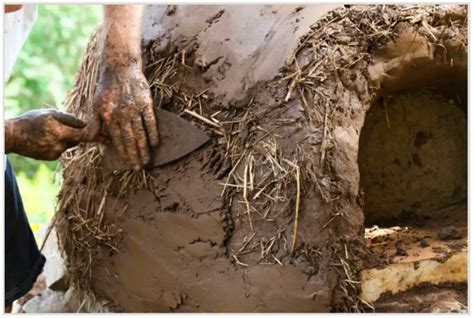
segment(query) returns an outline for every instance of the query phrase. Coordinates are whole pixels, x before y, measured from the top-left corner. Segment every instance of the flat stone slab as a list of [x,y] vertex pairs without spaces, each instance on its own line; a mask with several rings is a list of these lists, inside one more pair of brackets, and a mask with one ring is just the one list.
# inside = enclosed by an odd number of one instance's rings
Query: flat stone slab
[[385,228],[374,227],[366,230],[366,239],[369,247],[386,265],[375,268],[369,268],[361,271],[360,275],[361,291],[361,298],[368,303],[376,302],[382,294],[397,294],[417,286],[426,285],[436,285],[450,283],[467,283],[468,272],[467,239],[467,228],[466,223],[467,207],[464,203],[444,210],[443,215],[426,221],[421,225],[410,225]]

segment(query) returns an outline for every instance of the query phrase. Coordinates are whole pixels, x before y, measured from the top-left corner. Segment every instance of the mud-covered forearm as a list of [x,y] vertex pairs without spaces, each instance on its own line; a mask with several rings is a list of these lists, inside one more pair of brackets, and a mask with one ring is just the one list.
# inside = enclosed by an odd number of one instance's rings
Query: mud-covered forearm
[[9,119],[5,121],[5,153],[7,154],[15,152],[16,145],[17,143],[17,139],[14,133],[14,121],[13,119]]
[[104,46],[102,56],[102,71],[111,71],[117,68],[126,67],[133,65],[141,66],[141,25],[142,5],[106,5],[104,9],[104,18],[103,41]]
[[130,168],[138,170],[146,166],[150,159],[150,147],[158,145],[159,140],[157,126],[149,84],[143,73],[141,55],[141,24],[142,6],[136,5],[106,5],[105,10],[104,26],[102,36],[103,44],[100,74],[94,98],[93,105],[95,111],[94,120],[89,125],[88,140],[92,140],[100,134],[102,124],[105,124],[111,140],[121,157],[130,164]]

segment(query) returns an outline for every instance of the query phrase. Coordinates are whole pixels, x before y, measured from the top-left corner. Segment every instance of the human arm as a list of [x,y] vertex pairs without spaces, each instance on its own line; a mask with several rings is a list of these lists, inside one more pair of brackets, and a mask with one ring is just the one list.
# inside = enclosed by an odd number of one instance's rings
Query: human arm
[[143,73],[141,53],[141,25],[142,5],[106,5],[104,9],[104,27],[101,36],[103,43],[99,80],[93,104],[96,114],[95,125],[91,127],[90,139],[95,138],[100,132],[100,123],[104,123],[114,145],[124,160],[128,162],[133,169],[138,170],[146,165],[150,160],[150,146],[158,145],[158,132],[149,85]]
[[21,9],[22,9],[23,5],[5,5],[4,9],[5,11],[5,13],[9,13],[17,11]]
[[13,153],[32,158],[42,160],[56,160],[65,150],[76,145],[85,139],[86,135],[86,123],[70,114],[52,109],[43,109],[26,112],[21,116],[5,120],[5,154]]

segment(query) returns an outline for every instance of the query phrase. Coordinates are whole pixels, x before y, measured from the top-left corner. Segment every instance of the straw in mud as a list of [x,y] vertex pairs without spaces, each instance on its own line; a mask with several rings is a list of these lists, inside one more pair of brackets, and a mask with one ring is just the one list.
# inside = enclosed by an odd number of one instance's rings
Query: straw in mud
[[[344,204],[337,181],[332,174],[332,165],[334,145],[333,130],[344,116],[350,116],[351,109],[347,109],[338,103],[338,94],[359,89],[350,86],[345,76],[353,69],[363,73],[373,61],[373,53],[396,36],[397,26],[404,21],[414,25],[420,34],[426,35],[432,45],[442,45],[441,36],[437,29],[463,27],[459,21],[447,24],[444,9],[436,6],[418,6],[406,7],[382,5],[344,8],[332,11],[313,25],[310,32],[302,38],[297,49],[289,59],[285,70],[271,83],[276,91],[283,91],[282,100],[289,103],[295,98],[300,99],[306,122],[283,118],[276,119],[274,125],[298,125],[301,129],[313,128],[306,138],[311,138],[313,147],[307,152],[284,153],[277,141],[280,136],[263,124],[265,116],[276,109],[256,109],[253,97],[241,108],[217,109],[212,107],[213,97],[207,90],[191,91],[180,82],[180,76],[192,68],[192,48],[187,48],[178,52],[155,53],[152,46],[145,53],[145,73],[149,81],[156,107],[169,106],[177,113],[209,132],[215,144],[215,167],[208,167],[219,172],[224,206],[228,207],[239,201],[245,213],[228,212],[224,219],[249,223],[247,232],[237,250],[229,251],[229,257],[239,266],[248,267],[255,264],[288,265],[290,260],[301,256],[317,267],[321,251],[299,240],[305,193],[313,189],[321,195],[322,202],[334,212],[323,225],[323,229],[337,225],[345,216],[338,209]],[[98,255],[104,251],[118,252],[122,233],[119,225],[109,223],[104,211],[111,193],[120,198],[125,198],[134,190],[144,188],[153,190],[153,177],[147,173],[126,172],[114,173],[101,168],[100,149],[93,145],[80,145],[63,155],[64,184],[60,194],[57,221],[58,237],[66,258],[67,269],[78,293],[90,294],[92,270],[98,263]],[[94,36],[91,40],[76,80],[76,84],[68,97],[66,109],[86,119],[92,112],[92,101],[98,76],[100,49]],[[361,311],[366,307],[358,297],[359,290],[351,247],[341,244],[337,236],[335,242],[328,242],[328,249],[335,246],[331,252],[331,260],[339,277],[339,289],[344,293],[345,301],[338,310]],[[264,237],[260,231],[262,224],[271,224],[273,233]],[[301,62],[300,56],[304,51],[314,54],[307,64]],[[360,94],[370,99],[374,88],[364,86]],[[127,206],[118,213],[126,218]],[[276,221],[289,219],[287,223]]]

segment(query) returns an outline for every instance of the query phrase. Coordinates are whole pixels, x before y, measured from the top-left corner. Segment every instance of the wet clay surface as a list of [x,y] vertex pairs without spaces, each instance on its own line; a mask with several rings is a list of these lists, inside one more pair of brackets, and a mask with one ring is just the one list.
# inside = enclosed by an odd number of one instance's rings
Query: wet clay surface
[[[119,303],[124,310],[133,312],[194,311],[242,312],[249,311],[325,311],[324,303],[329,304],[328,289],[323,289],[318,278],[302,272],[300,268],[289,265],[282,266],[270,264],[247,266],[238,265],[229,258],[224,244],[225,234],[221,220],[222,200],[220,196],[221,188],[202,167],[205,163],[199,153],[195,153],[178,165],[170,165],[155,170],[154,191],[140,190],[125,202],[111,200],[106,209],[111,217],[116,217],[116,212],[123,209],[124,203],[129,206],[116,222],[120,222],[127,234],[117,255],[108,259],[94,271],[93,287],[96,292],[105,294]],[[331,286],[326,280],[325,285]]]
[[143,22],[143,36],[145,43],[151,40],[159,42],[159,51],[172,46],[184,47],[189,51],[195,48],[195,57],[194,64],[201,66],[204,70],[203,77],[211,91],[220,98],[223,105],[234,104],[241,99],[248,97],[246,91],[251,88],[258,82],[269,80],[276,76],[288,57],[295,48],[300,37],[309,31],[309,27],[330,10],[337,8],[335,4],[321,4],[317,5],[202,5],[181,5],[170,11],[168,6],[149,5],[145,10]]
[[[300,229],[302,240],[315,247],[314,258],[322,259],[316,267],[303,256],[293,260],[288,251],[292,225],[290,217],[293,209],[291,201],[284,201],[265,211],[257,205],[249,224],[241,197],[229,202],[222,194],[226,180],[219,168],[219,157],[224,156],[214,143],[177,162],[148,171],[154,180],[151,189],[130,193],[127,200],[112,200],[105,207],[106,214],[115,223],[119,223],[126,234],[116,255],[106,259],[93,272],[93,288],[100,295],[106,295],[127,312],[199,311],[210,312],[292,312],[320,312],[330,310],[332,290],[336,281],[336,275],[328,270],[329,257],[324,242],[331,232],[322,233],[319,238],[312,236],[318,224],[323,225],[324,219],[307,222],[306,218],[315,219],[306,210],[312,206],[302,207],[302,225]],[[180,40],[192,34],[199,46],[194,53],[194,64],[206,68],[194,82],[187,79],[186,84],[189,89],[200,91],[203,79],[211,89],[216,104],[221,105],[247,96],[245,89],[274,76],[296,44],[298,38],[329,6],[310,6],[306,9],[293,6],[249,6],[201,7],[178,7],[173,15],[153,16],[172,43],[181,49],[185,46]],[[269,119],[259,122],[266,131],[272,130],[284,137],[278,144],[289,154],[304,135],[301,129],[287,127],[275,122],[276,118],[300,120],[295,102],[288,110],[274,112]],[[267,165],[255,166],[254,183],[258,184],[270,170]],[[270,103],[277,96],[263,91],[258,98]],[[236,174],[243,175],[244,165],[236,166]],[[257,197],[258,189],[249,190],[251,197]],[[118,220],[115,211],[121,211],[126,206],[125,211]],[[161,44],[159,35],[156,40],[158,50]],[[283,40],[289,45],[279,46]],[[260,103],[262,111],[266,105]]]
[[[148,8],[145,39],[156,39],[145,44],[145,70],[156,106],[176,113],[208,133],[212,140],[202,148],[179,161],[148,171],[120,173],[104,170],[100,163],[100,155],[95,148],[81,148],[69,158],[62,195],[61,237],[74,281],[88,293],[109,301],[119,310],[130,312],[167,312],[172,311],[295,312],[360,311],[356,273],[372,258],[364,242],[363,205],[359,196],[358,143],[365,116],[383,80],[367,72],[374,51],[400,32],[393,27],[421,14],[440,30],[444,25],[432,17],[445,14],[444,10],[413,7],[402,10],[396,6],[339,7],[323,17],[328,7],[310,6],[212,6],[154,6]],[[76,113],[87,113],[93,87],[88,80],[80,77],[69,108]],[[82,73],[95,75],[92,53],[83,65]],[[68,198],[76,192],[80,205]],[[458,18],[450,28],[463,27]],[[384,32],[373,31],[373,20]],[[261,18],[263,27],[257,28]]]

